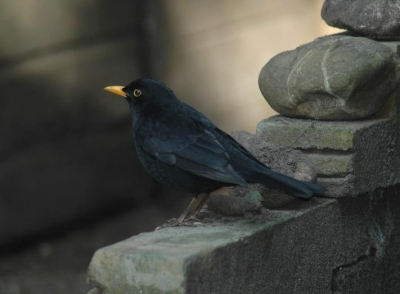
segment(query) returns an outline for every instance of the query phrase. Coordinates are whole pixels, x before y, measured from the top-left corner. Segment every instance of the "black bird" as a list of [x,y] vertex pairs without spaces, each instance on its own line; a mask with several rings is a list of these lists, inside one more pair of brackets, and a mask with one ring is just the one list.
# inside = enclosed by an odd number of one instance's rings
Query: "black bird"
[[196,194],[192,201],[175,224],[180,224],[189,214],[196,215],[207,199],[210,192],[214,191],[224,186],[243,185],[250,183],[260,183],[274,189],[282,190],[293,196],[301,198],[309,198],[317,194],[323,194],[325,187],[318,184],[301,181],[273,171],[258,160],[247,150],[233,138],[217,127],[205,116],[190,106],[180,101],[171,89],[162,83],[148,78],[143,78],[134,81],[125,87],[119,86],[106,87],[105,90],[124,97],[128,101],[133,119],[132,128],[133,137],[139,160],[145,168],[155,179],[176,189],[190,192]]

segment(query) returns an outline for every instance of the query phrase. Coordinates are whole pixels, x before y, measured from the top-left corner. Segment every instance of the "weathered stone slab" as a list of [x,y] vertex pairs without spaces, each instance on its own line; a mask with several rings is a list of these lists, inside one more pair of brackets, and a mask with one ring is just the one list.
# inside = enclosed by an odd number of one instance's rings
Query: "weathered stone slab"
[[[311,203],[302,209],[278,212],[269,216],[272,220],[264,221],[239,220],[234,223],[217,223],[197,228],[183,227],[162,229],[151,233],[144,233],[117,244],[98,250],[93,258],[89,270],[89,279],[91,284],[96,285],[107,293],[114,294],[121,293],[233,293],[238,281],[238,277],[244,274],[243,269],[248,269],[254,261],[259,264],[257,270],[261,270],[260,265],[266,265],[267,260],[254,260],[254,253],[259,254],[261,249],[256,247],[271,231],[289,223],[296,217],[312,211],[317,207],[329,206],[333,204],[333,200],[325,200],[320,204]],[[242,278],[239,286],[244,289],[251,286],[245,286]],[[226,285],[216,283],[227,278]],[[259,276],[253,268],[252,275]],[[215,259],[217,252],[220,256]],[[253,277],[245,284],[249,284]],[[253,242],[259,238],[259,242]],[[240,293],[252,293],[247,291]],[[200,280],[205,282],[201,285]]]
[[[325,121],[309,120],[288,118],[281,116],[274,116],[260,122],[257,127],[257,135],[262,139],[270,143],[277,144],[283,147],[288,147],[304,149],[315,149],[322,150],[327,149],[341,151],[352,151],[356,148],[357,138],[366,136],[371,129],[377,126],[388,126],[390,119],[383,119],[356,121]],[[372,140],[373,136],[368,138]]]
[[295,119],[277,116],[260,122],[257,128],[257,135],[262,139],[270,143],[279,144],[283,147],[292,147],[305,152],[313,163],[317,173],[317,181],[328,186],[326,195],[336,197],[356,195],[371,191],[379,187],[387,187],[400,183],[400,150],[399,133],[400,127],[397,117],[385,118],[377,118],[369,120],[332,122]]
[[320,174],[331,176],[329,175],[336,176],[352,173],[354,170],[353,161],[354,163],[354,154],[339,154],[309,153],[308,155],[316,170],[317,174],[322,175]]
[[241,293],[331,293],[397,293],[400,289],[400,272],[397,261],[400,256],[400,231],[393,229],[400,224],[400,191],[397,187],[370,192],[369,197],[333,199],[314,199],[308,202],[298,201],[283,209],[276,211],[271,210],[249,219],[214,220],[203,227],[190,228],[186,227],[175,227],[138,235],[120,243],[98,250],[93,258],[89,268],[89,284],[102,290],[102,294],[149,293],[186,293],[190,294],[213,293],[224,294]]

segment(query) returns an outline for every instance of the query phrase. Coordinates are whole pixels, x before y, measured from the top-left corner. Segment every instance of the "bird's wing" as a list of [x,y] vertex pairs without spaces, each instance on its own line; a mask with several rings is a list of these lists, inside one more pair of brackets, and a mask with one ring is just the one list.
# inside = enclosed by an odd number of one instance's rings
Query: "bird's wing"
[[248,157],[257,162],[261,162],[256,158],[255,158],[253,154],[248,151],[247,149],[234,139],[234,138],[218,128],[216,128],[217,133],[230,142],[230,144]]
[[220,143],[217,138],[200,120],[196,120],[189,118],[175,118],[160,121],[148,120],[139,130],[137,137],[139,143],[145,151],[164,163],[175,166],[195,175],[206,178],[227,183],[240,184],[246,184],[247,182],[237,174],[230,164],[230,158],[224,147]]

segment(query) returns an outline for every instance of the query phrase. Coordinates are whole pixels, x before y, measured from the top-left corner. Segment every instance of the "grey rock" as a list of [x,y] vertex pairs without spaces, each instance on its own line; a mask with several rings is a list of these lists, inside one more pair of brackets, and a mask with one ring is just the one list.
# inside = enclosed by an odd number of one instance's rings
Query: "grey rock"
[[373,37],[388,38],[395,36],[400,36],[400,6],[398,0],[390,0],[386,1],[380,0],[354,0],[350,1],[346,0],[325,0],[321,13],[322,17],[328,25],[348,30],[359,34]]
[[261,202],[253,200],[240,197],[236,197],[225,195],[212,195],[207,202],[207,208],[212,211],[219,214],[230,216],[242,216],[248,213],[260,213],[262,208]]
[[386,46],[370,39],[338,35],[334,35],[317,39],[294,50],[281,53],[270,60],[261,71],[259,78],[259,84],[262,94],[274,110],[287,117],[308,118],[324,120],[347,120],[365,118],[380,110],[391,94],[400,83],[400,58]]
[[261,194],[257,191],[253,191],[246,193],[244,196],[244,198],[257,201],[261,202],[265,201],[265,200]]
[[[266,141],[257,136],[244,131],[237,131],[232,133],[232,136],[247,149],[258,159],[273,170],[300,180],[307,181],[315,181],[316,177],[316,173],[312,163],[308,157],[300,151],[294,149],[288,146],[283,147]],[[238,197],[243,197],[249,193],[259,192],[264,199],[263,204],[269,208],[277,208],[292,202],[295,198],[280,191],[270,189],[260,184],[251,184],[247,186],[238,186],[229,188],[229,194]]]

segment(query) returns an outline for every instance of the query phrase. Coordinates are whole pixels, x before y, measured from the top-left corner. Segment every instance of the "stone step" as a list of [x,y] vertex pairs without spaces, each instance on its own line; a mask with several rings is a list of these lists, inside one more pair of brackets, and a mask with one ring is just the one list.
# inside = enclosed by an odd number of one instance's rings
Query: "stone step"
[[88,281],[98,294],[147,293],[188,293],[192,294],[211,293],[225,294],[240,293],[332,293],[332,289],[347,294],[346,289],[352,289],[353,293],[390,293],[388,289],[400,289],[399,271],[393,271],[388,277],[382,269],[394,267],[400,255],[397,245],[400,240],[400,233],[392,228],[400,224],[400,213],[398,209],[400,198],[398,187],[388,188],[369,193],[369,197],[333,199],[314,199],[310,201],[297,201],[280,210],[266,210],[261,215],[245,218],[226,218],[215,219],[201,227],[175,227],[138,235],[124,241],[97,251],[90,264]]
[[395,92],[385,107],[373,118],[355,121],[325,121],[298,119],[277,116],[261,121],[257,128],[257,136],[266,142],[278,145],[283,148],[294,148],[307,154],[317,173],[317,181],[327,186],[326,196],[334,197],[355,196],[374,190],[379,187],[388,187],[400,183],[400,175],[398,171],[400,167],[400,159],[398,151],[400,147],[399,135],[400,129],[398,114],[387,109],[397,109],[396,101],[400,93]]
[[359,146],[361,140],[373,140],[373,131],[377,128],[387,128],[388,124],[390,120],[386,118],[372,120],[352,121],[323,121],[289,118],[278,115],[264,120],[259,123],[256,130],[259,137],[271,143],[277,144],[283,147],[289,147],[307,150],[313,149],[322,150],[329,149],[327,150],[347,151],[351,152],[362,146]]
[[[268,250],[268,246],[278,246],[283,237],[280,232],[278,239],[274,240],[275,230],[281,231],[303,215],[311,214],[318,208],[328,208],[334,204],[334,200],[320,200],[316,203],[312,202],[289,210],[275,211],[266,215],[258,221],[242,219],[234,222],[213,222],[202,227],[181,227],[167,228],[148,233],[143,233],[124,241],[99,250],[95,254],[89,268],[89,282],[101,289],[105,289],[105,293],[255,293],[252,289],[258,284],[263,283],[263,277],[269,270],[269,265],[268,255],[273,252]],[[277,248],[282,254],[286,253],[282,249]]]

